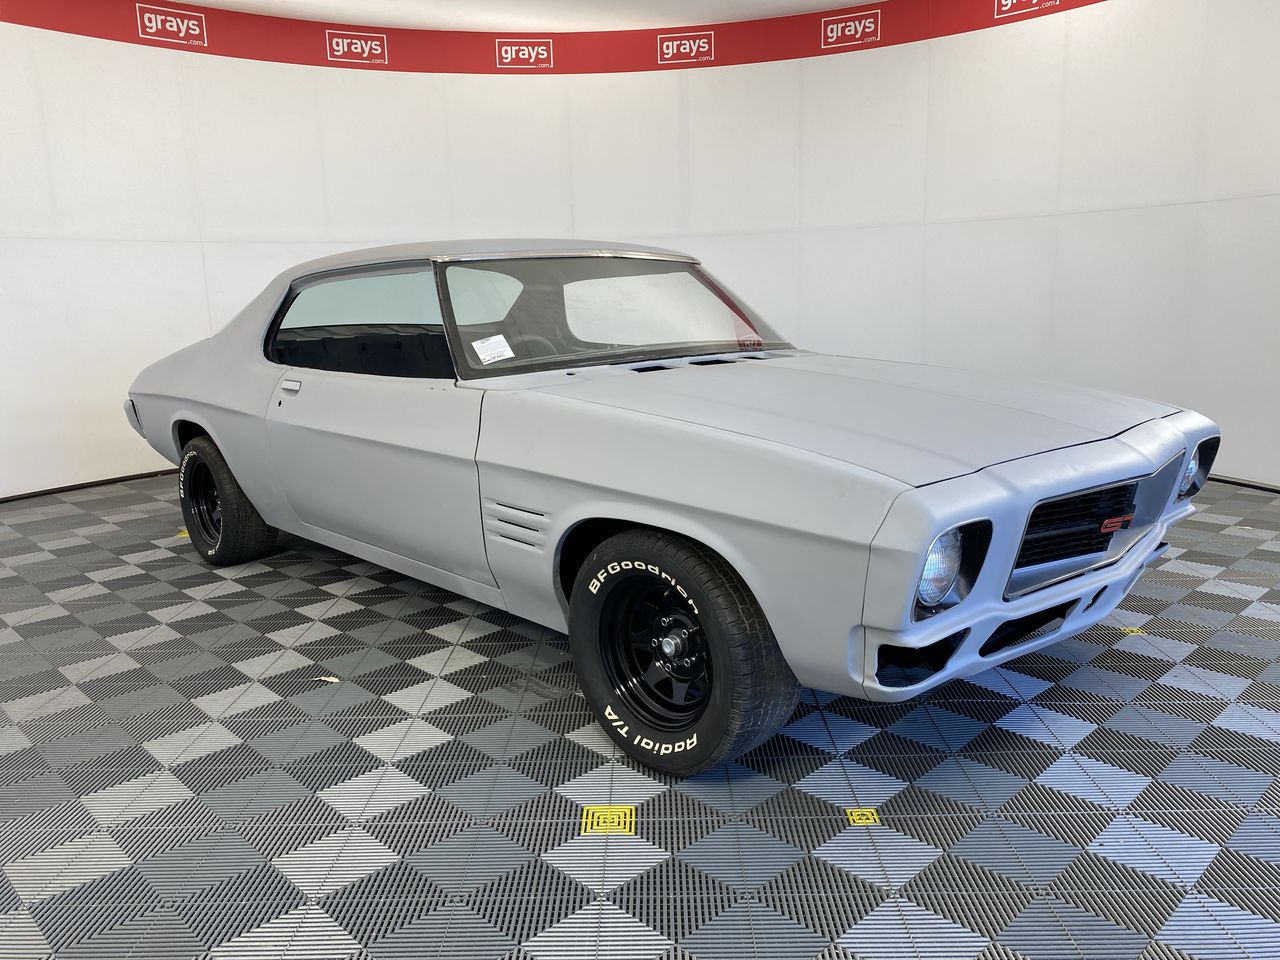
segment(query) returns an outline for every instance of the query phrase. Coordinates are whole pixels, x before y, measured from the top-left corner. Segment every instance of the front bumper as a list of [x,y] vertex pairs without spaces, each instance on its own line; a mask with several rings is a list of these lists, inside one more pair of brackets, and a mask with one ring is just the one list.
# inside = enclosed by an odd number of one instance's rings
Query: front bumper
[[[1011,597],[1008,586],[1028,516],[1037,503],[1063,494],[1154,474],[1176,457],[1181,465],[1201,441],[1218,434],[1216,425],[1196,413],[1184,412],[1140,425],[1116,437],[990,467],[980,472],[907,492],[895,502],[872,544],[862,623],[849,634],[849,671],[869,700],[906,700],[952,679],[968,676],[1087,629],[1112,611],[1140,576],[1144,568],[1168,549],[1164,539],[1167,528],[1195,511],[1189,500],[1178,500],[1174,489],[1151,526],[1114,560],[1061,581]],[[924,619],[916,619],[914,592],[919,577],[923,546],[951,526],[990,519],[993,531],[985,560],[967,595],[955,606]]]

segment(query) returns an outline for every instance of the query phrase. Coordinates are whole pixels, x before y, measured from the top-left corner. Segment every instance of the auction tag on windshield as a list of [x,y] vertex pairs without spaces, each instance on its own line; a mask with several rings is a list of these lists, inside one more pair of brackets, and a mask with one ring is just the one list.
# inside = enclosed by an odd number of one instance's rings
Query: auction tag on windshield
[[501,360],[513,358],[515,356],[504,336],[500,334],[471,342],[471,345],[481,363],[487,365]]

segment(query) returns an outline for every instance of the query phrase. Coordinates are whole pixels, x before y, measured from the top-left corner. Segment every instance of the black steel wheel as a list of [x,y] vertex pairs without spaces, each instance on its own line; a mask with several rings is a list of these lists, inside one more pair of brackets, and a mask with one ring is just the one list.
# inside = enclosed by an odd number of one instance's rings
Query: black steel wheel
[[218,448],[208,436],[192,439],[184,448],[179,465],[179,497],[188,533],[192,543],[205,560],[215,565],[237,564],[262,557],[274,547],[278,534],[277,529],[265,523],[236,480]]
[[221,539],[222,523],[222,509],[216,481],[207,463],[201,460],[193,464],[189,476],[189,494],[194,521],[202,537],[208,542],[216,543]]
[[603,667],[612,686],[622,702],[658,730],[678,731],[697,719],[706,708],[712,684],[712,665],[706,638],[698,616],[692,613],[670,585],[646,570],[632,575],[610,593],[601,620],[600,644]]
[[636,527],[601,542],[578,570],[570,596],[569,639],[577,675],[589,704],[607,733],[627,754],[656,769],[679,776],[694,774],[755,747],[789,719],[800,690],[758,605],[745,583],[722,557],[702,545],[665,531]]

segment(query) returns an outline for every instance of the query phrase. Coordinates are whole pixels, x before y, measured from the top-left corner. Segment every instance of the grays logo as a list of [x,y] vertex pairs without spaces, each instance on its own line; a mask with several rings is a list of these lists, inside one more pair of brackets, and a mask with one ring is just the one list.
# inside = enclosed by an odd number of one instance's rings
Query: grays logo
[[714,31],[704,31],[691,33],[659,35],[657,39],[657,63],[662,64],[700,62],[714,61]]
[[1059,6],[1060,0],[994,0],[995,6],[994,16],[997,20],[1022,14]]
[[542,69],[554,67],[553,41],[549,38],[539,39],[522,39],[500,38],[495,41],[496,57],[496,67],[503,69]]
[[207,46],[207,34],[205,16],[200,13],[139,3],[135,4],[139,34],[141,38],[192,46]]
[[389,62],[387,36],[383,34],[333,30],[326,30],[327,52],[328,59],[332,61],[371,64],[385,64]]
[[821,47],[826,48],[852,46],[878,41],[880,37],[881,23],[881,11],[877,8],[844,15],[824,18],[822,22]]

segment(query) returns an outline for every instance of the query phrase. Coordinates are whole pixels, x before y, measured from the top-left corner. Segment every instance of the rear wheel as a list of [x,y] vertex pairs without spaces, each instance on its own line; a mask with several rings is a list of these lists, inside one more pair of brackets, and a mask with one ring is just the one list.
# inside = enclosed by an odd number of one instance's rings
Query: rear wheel
[[265,523],[236,481],[216,445],[207,437],[197,437],[185,445],[179,467],[179,497],[188,533],[193,544],[205,560],[214,565],[228,565],[246,562],[263,556],[275,546],[279,531]]
[[580,684],[601,725],[626,753],[650,766],[677,775],[694,774],[756,746],[787,720],[794,708],[800,690],[754,597],[734,570],[719,555],[687,539],[658,531],[638,529],[617,534],[596,548],[580,569],[570,597],[570,643]]

